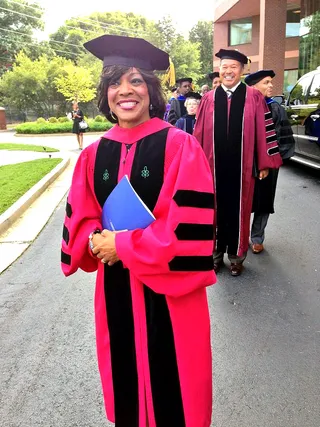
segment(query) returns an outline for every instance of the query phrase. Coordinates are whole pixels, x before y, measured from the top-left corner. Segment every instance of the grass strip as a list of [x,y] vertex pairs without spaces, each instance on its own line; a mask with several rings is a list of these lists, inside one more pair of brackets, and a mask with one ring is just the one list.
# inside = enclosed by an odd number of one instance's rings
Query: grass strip
[[59,150],[57,149],[45,146],[35,145],[24,144],[8,143],[0,143],[0,150],[18,151],[22,151],[43,152],[58,152]]
[[58,164],[63,160],[60,158],[49,159],[39,159],[31,161],[9,165],[0,166],[0,215],[6,210],[47,174]]

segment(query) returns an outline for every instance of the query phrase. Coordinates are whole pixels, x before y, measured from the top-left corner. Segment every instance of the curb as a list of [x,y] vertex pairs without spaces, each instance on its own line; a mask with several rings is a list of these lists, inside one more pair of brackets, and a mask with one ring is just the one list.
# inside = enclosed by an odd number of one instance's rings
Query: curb
[[70,162],[70,157],[63,159],[57,166],[46,175],[37,183],[32,187],[19,199],[8,209],[0,216],[0,234],[1,234],[8,230],[13,224],[41,194],[45,191],[50,184],[54,182],[57,177],[66,169]]

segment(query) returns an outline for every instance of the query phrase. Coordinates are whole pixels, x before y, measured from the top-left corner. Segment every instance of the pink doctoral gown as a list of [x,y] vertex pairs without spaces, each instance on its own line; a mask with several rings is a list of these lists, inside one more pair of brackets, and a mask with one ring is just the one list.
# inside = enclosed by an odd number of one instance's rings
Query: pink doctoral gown
[[202,99],[197,114],[196,124],[193,134],[200,143],[209,162],[213,177],[214,183],[216,219],[215,224],[217,238],[215,244],[215,250],[222,253],[227,250],[229,254],[241,256],[247,252],[249,240],[250,217],[252,206],[255,178],[260,170],[268,168],[279,168],[282,163],[271,114],[261,93],[254,88],[245,86],[242,82],[233,93],[232,98],[228,100],[225,92],[221,86],[215,90],[208,92]]
[[[195,138],[161,120],[155,118],[132,129],[124,129],[116,125],[100,139],[82,151],[76,166],[67,202],[62,245],[62,270],[67,277],[79,268],[87,272],[97,271],[95,302],[96,335],[98,362],[101,377],[107,417],[119,427],[210,427],[212,406],[212,386],[210,328],[206,289],[216,281],[212,259],[214,210],[212,177],[208,163],[200,146]],[[121,261],[110,267],[100,262],[88,247],[88,237],[91,231],[101,227],[101,213],[104,202],[117,183],[124,175],[128,175],[133,186],[144,202],[154,213],[156,220],[147,228],[119,233],[116,237],[116,250]]]

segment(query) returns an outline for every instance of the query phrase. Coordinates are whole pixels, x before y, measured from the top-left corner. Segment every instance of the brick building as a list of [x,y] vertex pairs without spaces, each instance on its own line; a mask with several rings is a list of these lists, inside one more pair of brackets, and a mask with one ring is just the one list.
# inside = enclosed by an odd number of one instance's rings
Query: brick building
[[[309,60],[310,66],[306,65],[308,53],[302,51],[304,37],[310,37],[312,31],[316,32],[311,48],[316,56],[320,49],[318,24],[320,15],[320,0],[216,0],[214,6],[215,10],[214,21],[214,52],[222,48],[230,48],[237,49],[251,58],[250,73],[263,68],[275,70],[276,75],[274,82],[274,93],[287,93],[295,83],[299,75],[303,72],[310,71],[311,64]],[[220,61],[214,58],[214,67],[216,71]]]

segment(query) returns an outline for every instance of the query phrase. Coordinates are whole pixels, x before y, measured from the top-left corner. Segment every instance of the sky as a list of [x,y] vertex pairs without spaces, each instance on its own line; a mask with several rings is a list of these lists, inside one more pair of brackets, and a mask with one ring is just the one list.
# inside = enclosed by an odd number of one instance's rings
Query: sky
[[206,0],[198,0],[188,5],[172,0],[160,0],[156,1],[148,0],[119,0],[118,2],[105,0],[79,0],[75,1],[65,0],[38,0],[38,3],[45,8],[44,21],[45,19],[45,31],[44,36],[56,31],[66,20],[74,16],[84,16],[89,15],[94,12],[111,12],[115,11],[130,12],[144,16],[148,19],[156,21],[166,15],[170,15],[176,24],[177,30],[187,36],[190,29],[200,20],[213,20],[213,7],[209,8],[210,1]]

